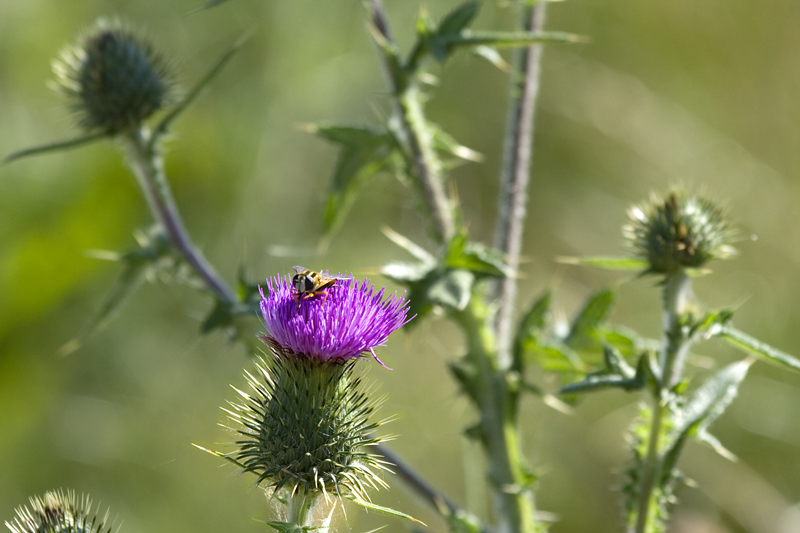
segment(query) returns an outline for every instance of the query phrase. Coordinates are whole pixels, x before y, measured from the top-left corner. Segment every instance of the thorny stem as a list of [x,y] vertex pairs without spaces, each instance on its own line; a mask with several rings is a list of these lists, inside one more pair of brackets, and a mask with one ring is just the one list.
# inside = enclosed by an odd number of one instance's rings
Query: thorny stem
[[[415,73],[398,68],[399,57],[391,57],[385,47],[379,46],[379,52],[392,96],[392,101],[400,120],[400,124],[413,169],[419,181],[438,239],[442,242],[448,242],[455,235],[455,224],[452,204],[446,193],[442,173],[441,163],[433,148],[431,133],[424,116],[418,81],[414,79]],[[370,0],[371,21],[380,38],[391,48],[395,47],[389,24],[381,0]]]
[[163,160],[156,147],[148,150],[148,139],[142,130],[137,129],[126,135],[121,136],[121,140],[127,151],[129,161],[154,217],[164,228],[170,241],[216,297],[229,304],[235,304],[238,300],[231,290],[192,242],[180,215],[164,171]]
[[685,272],[680,271],[669,275],[664,279],[663,294],[663,338],[660,358],[661,380],[661,387],[654,401],[647,453],[642,468],[642,474],[638,497],[635,528],[634,533],[646,533],[653,503],[653,492],[662,467],[663,459],[660,448],[663,418],[668,415],[668,398],[672,388],[680,381],[684,362],[691,343],[685,334],[683,328],[683,322],[690,304],[691,294],[691,280]]
[[517,423],[518,387],[510,377],[508,372],[498,367],[495,355],[496,351],[495,338],[490,327],[488,308],[474,295],[467,309],[457,313],[455,317],[465,333],[468,351],[466,360],[475,366],[476,373],[473,377],[473,396],[480,412],[481,441],[489,463],[489,477],[497,521],[496,533],[509,533],[532,532],[536,530],[535,507],[530,476],[525,469]]
[[[510,99],[505,137],[503,165],[500,177],[501,182],[498,203],[498,217],[493,245],[505,255],[510,271],[516,272],[519,262],[527,203],[527,194],[533,146],[534,114],[540,83],[542,45],[535,45],[516,51],[511,80]],[[496,318],[498,359],[501,368],[510,369],[512,364],[511,344],[516,293],[516,278],[510,275],[497,283],[494,296],[499,300],[498,313]],[[523,5],[520,17],[524,32],[539,32],[544,27],[546,2],[541,0],[533,5]]]

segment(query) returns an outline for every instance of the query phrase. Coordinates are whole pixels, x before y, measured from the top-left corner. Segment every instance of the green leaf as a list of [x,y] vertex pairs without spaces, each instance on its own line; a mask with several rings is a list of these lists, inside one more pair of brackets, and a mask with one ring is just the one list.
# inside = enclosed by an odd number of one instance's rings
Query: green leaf
[[605,324],[612,311],[616,298],[616,291],[612,289],[603,289],[590,296],[582,309],[573,320],[570,330],[564,342],[573,349],[579,349],[598,343],[598,328]]
[[649,269],[649,263],[645,260],[636,258],[624,257],[596,256],[590,256],[588,257],[559,257],[555,261],[565,264],[569,264],[587,266],[610,270],[637,271],[643,271]]
[[435,257],[423,248],[404,236],[384,226],[381,230],[390,240],[405,250],[411,255],[423,263],[434,265],[436,262]]
[[216,329],[223,329],[231,326],[233,322],[233,315],[231,311],[231,305],[225,301],[218,300],[207,317],[201,325],[201,333],[206,334]]
[[487,529],[475,515],[461,509],[457,509],[455,512],[447,513],[445,514],[445,518],[452,533],[483,533]]
[[723,446],[717,438],[706,431],[702,431],[697,434],[695,438],[700,442],[710,447],[722,457],[732,462],[737,462],[739,458],[729,450]]
[[310,526],[300,526],[296,524],[292,523],[276,521],[268,521],[267,524],[274,529],[280,533],[305,533],[317,529],[316,527]]
[[171,248],[169,242],[158,227],[152,227],[147,234],[139,234],[141,248],[124,254],[120,254],[112,252],[95,252],[94,257],[121,262],[124,267],[119,277],[101,306],[90,318],[76,337],[68,342],[59,349],[60,355],[67,355],[76,350],[92,336],[111,322],[147,278],[151,276],[161,268],[160,261],[171,254]]
[[742,361],[727,366],[715,374],[699,387],[684,406],[675,413],[675,430],[674,435],[666,449],[661,475],[663,484],[669,480],[684,445],[688,438],[699,435],[708,442],[707,428],[721,415],[734,399],[738,392],[738,388],[746,376],[750,366],[751,361]]
[[447,35],[458,34],[464,30],[476,17],[480,9],[481,5],[479,1],[468,1],[449,12],[443,19],[435,32],[440,35]]
[[789,368],[793,370],[800,371],[800,360],[786,353],[758,340],[751,336],[738,330],[728,323],[715,328],[710,328],[709,333],[713,336],[719,336],[731,344],[747,352],[773,363]]
[[466,234],[460,233],[453,237],[449,244],[444,263],[447,267],[465,269],[471,271],[479,276],[498,277],[506,277],[512,274],[507,266],[501,253],[478,243],[468,242]]
[[603,328],[602,335],[606,344],[618,351],[623,355],[628,356],[633,355],[641,351],[643,342],[635,331],[628,328],[616,326],[617,327],[607,327]]
[[467,361],[463,361],[450,362],[449,367],[453,375],[460,384],[463,392],[470,397],[473,401],[478,402],[480,398],[479,395],[478,376],[478,370],[475,365]]
[[364,127],[348,127],[329,125],[315,125],[312,131],[321,137],[341,145],[341,149],[335,166],[324,218],[326,227],[329,232],[335,232],[340,227],[353,204],[360,190],[368,179],[385,170],[393,170],[394,138],[386,132]]
[[477,46],[472,49],[472,53],[488,62],[497,68],[502,72],[507,73],[512,69],[499,52],[498,50],[489,46],[481,45],[482,46]]
[[514,342],[514,354],[515,360],[522,360],[524,354],[527,349],[538,345],[542,334],[549,320],[552,304],[552,291],[547,290],[533,303],[523,317],[518,327]]
[[200,94],[205,87],[214,79],[235,54],[247,39],[250,34],[246,34],[226,50],[216,62],[194,86],[171,110],[159,123],[153,130],[148,146],[148,151],[152,152],[155,146],[160,140],[174,121],[179,117]]
[[433,279],[429,286],[427,293],[428,298],[433,304],[457,310],[464,310],[470,301],[472,288],[475,278],[474,274],[468,270],[462,269],[451,269],[445,271]]
[[106,132],[98,132],[68,140],[45,144],[17,151],[7,156],[0,161],[0,166],[16,160],[30,156],[53,152],[66,150],[93,142],[107,136]]
[[422,522],[405,513],[386,507],[376,505],[371,502],[357,498],[351,495],[347,495],[346,497],[355,503],[367,509],[379,512],[388,515],[406,519],[423,525],[427,525]]
[[588,392],[610,388],[620,388],[626,391],[642,390],[649,382],[655,389],[657,385],[652,366],[652,362],[649,353],[641,354],[635,372],[620,355],[606,346],[604,353],[606,364],[602,371],[587,375],[583,381],[569,384],[561,387],[558,394],[568,394]]
[[525,360],[538,363],[543,370],[550,372],[573,372],[577,370],[583,370],[585,366],[578,355],[568,347],[557,343],[544,343],[540,344],[538,343],[528,343],[525,347]]
[[420,263],[414,263],[394,262],[383,266],[381,269],[381,274],[395,282],[407,285],[420,281],[426,277],[433,269],[431,266]]
[[514,32],[492,31],[472,31],[464,30],[461,34],[444,37],[448,51],[461,47],[473,48],[479,46],[506,47],[522,47],[537,44],[576,43],[588,42],[585,37],[575,34],[564,32]]
[[443,164],[447,170],[454,168],[458,164],[459,160],[463,160],[475,162],[482,162],[484,158],[482,154],[462,145],[437,125],[429,122],[429,128],[432,138],[433,147],[438,151],[444,154],[452,156],[458,159],[443,160]]

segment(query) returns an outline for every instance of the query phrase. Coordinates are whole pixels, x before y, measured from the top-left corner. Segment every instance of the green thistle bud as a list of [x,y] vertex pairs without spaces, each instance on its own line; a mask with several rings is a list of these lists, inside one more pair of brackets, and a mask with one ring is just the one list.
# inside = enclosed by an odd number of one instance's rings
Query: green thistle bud
[[70,107],[79,115],[79,125],[88,132],[102,132],[112,135],[137,128],[141,123],[166,104],[170,100],[171,83],[168,79],[164,60],[145,42],[119,22],[100,19],[93,29],[80,38],[76,44],[65,48],[53,65],[57,88],[71,100]]
[[362,389],[361,378],[352,376],[356,360],[328,360],[295,354],[273,343],[271,347],[274,354],[269,360],[261,359],[256,376],[246,373],[253,394],[237,391],[245,401],[241,404],[230,404],[234,408],[228,411],[234,430],[244,438],[236,442],[239,451],[231,455],[245,470],[258,474],[257,484],[267,484],[276,493],[285,488],[290,496],[329,493],[365,501],[367,487],[377,488],[386,484],[371,468],[383,469],[382,460],[364,451],[364,447],[376,444],[383,439],[368,435],[380,424],[370,422],[369,418],[377,406]]
[[729,244],[732,231],[723,218],[722,210],[705,198],[694,196],[688,196],[682,192],[671,192],[665,197],[653,196],[649,202],[629,209],[630,223],[623,228],[623,233],[633,248],[635,254],[648,262],[650,266],[647,272],[666,274],[674,273],[686,268],[699,268],[712,259],[730,257],[736,251]]
[[60,490],[47,492],[41,497],[35,496],[30,499],[31,508],[22,506],[16,509],[17,516],[10,522],[6,522],[6,526],[14,533],[107,533],[112,529],[108,524],[108,512],[101,518],[92,513],[92,500],[86,495],[77,496],[73,491]]

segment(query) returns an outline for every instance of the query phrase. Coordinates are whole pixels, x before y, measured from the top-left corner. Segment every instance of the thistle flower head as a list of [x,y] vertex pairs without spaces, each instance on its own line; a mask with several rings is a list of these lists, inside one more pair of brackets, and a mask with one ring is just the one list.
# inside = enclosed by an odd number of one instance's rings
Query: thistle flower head
[[107,533],[112,529],[108,525],[108,512],[101,518],[96,514],[92,513],[92,500],[86,495],[78,496],[72,491],[59,490],[46,492],[42,497],[36,496],[30,498],[30,508],[23,506],[16,509],[16,517],[10,522],[6,522],[6,526],[14,533]]
[[82,36],[76,44],[66,47],[53,63],[57,88],[71,100],[70,107],[79,115],[79,125],[88,132],[100,132],[112,135],[135,128],[169,101],[172,85],[167,76],[165,62],[147,43],[119,22],[100,19],[93,28]]
[[372,469],[383,468],[381,460],[365,451],[365,447],[379,443],[381,439],[370,434],[379,426],[369,420],[380,401],[373,401],[361,385],[361,378],[352,375],[357,360],[369,352],[375,357],[374,347],[384,344],[390,334],[407,322],[407,301],[394,295],[384,300],[384,290],[377,291],[368,280],[338,279],[318,293],[306,292],[299,298],[287,277],[275,277],[267,280],[268,296],[262,291],[261,310],[269,333],[262,338],[271,349],[272,355],[261,360],[256,375],[247,374],[252,393],[238,392],[245,401],[228,411],[233,427],[242,437],[237,443],[238,451],[232,457],[243,469],[258,474],[258,484],[266,483],[276,492],[285,489],[293,496],[297,493],[333,494],[352,497],[357,501],[367,501],[366,490],[386,485]]
[[233,424],[231,428],[239,434],[235,459],[244,471],[258,474],[257,484],[265,484],[276,493],[284,489],[292,496],[313,493],[352,497],[358,500],[367,500],[366,492],[369,487],[378,488],[387,484],[372,470],[384,468],[381,460],[365,451],[365,447],[371,446],[385,439],[369,434],[380,425],[369,420],[380,402],[371,400],[361,385],[361,378],[353,376],[354,361],[328,360],[305,357],[287,356],[276,353],[270,358],[262,359],[255,374],[246,374],[252,393],[238,392],[244,400],[241,404],[232,403],[228,415]]
[[384,299],[384,289],[377,291],[370,281],[338,280],[332,287],[324,289],[325,293],[297,301],[289,277],[275,277],[267,280],[268,296],[262,291],[261,309],[268,334],[261,338],[274,350],[286,354],[299,354],[325,361],[333,360],[346,361],[370,353],[383,367],[373,348],[383,345],[391,333],[407,323],[408,302],[396,294]]
[[732,231],[724,219],[722,210],[709,200],[698,196],[689,196],[682,192],[672,192],[665,196],[653,196],[649,202],[632,207],[629,212],[631,222],[623,228],[623,233],[631,245],[635,254],[650,263],[648,272],[666,274],[673,273],[686,268],[699,268],[712,259],[730,257],[735,251],[730,243]]

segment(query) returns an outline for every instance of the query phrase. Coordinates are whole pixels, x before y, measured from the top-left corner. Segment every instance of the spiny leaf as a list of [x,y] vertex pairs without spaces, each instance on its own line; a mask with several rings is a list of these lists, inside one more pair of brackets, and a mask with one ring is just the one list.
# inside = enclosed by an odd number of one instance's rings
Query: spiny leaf
[[149,275],[157,271],[161,260],[170,254],[171,248],[163,233],[157,228],[151,228],[148,233],[140,235],[142,248],[123,254],[105,252],[95,256],[120,262],[124,264],[124,268],[112,289],[101,306],[83,327],[78,335],[59,349],[60,355],[66,355],[78,349],[83,343],[113,320],[121,309],[138,289]]
[[583,371],[585,366],[578,355],[568,347],[564,345],[556,343],[541,343],[537,342],[528,342],[525,347],[524,355],[526,360],[535,362],[541,366],[543,370],[551,372],[566,372]]
[[445,514],[445,518],[452,533],[482,533],[487,530],[476,516],[461,509],[459,509],[454,512]]
[[396,282],[406,285],[422,280],[430,273],[433,267],[420,263],[412,263],[395,262],[382,266],[381,271],[382,275]]
[[525,314],[518,327],[514,340],[514,349],[513,351],[516,368],[521,368],[524,361],[524,355],[528,346],[532,347],[538,345],[540,337],[543,333],[549,319],[552,302],[552,292],[548,289],[534,302]]
[[479,1],[469,1],[457,7],[451,11],[443,18],[436,31],[440,35],[458,34],[462,31],[472,22],[479,12],[481,5]]
[[487,61],[503,72],[506,73],[510,72],[511,68],[510,66],[496,49],[489,46],[481,45],[472,49],[472,53],[481,58]]
[[276,521],[268,521],[267,523],[270,527],[274,529],[280,533],[305,533],[317,529],[316,527],[310,526],[302,526],[292,523]]
[[604,354],[606,361],[606,366],[602,371],[590,374],[582,381],[565,385],[559,390],[559,394],[568,394],[588,392],[610,388],[620,388],[626,391],[642,390],[649,382],[654,389],[657,385],[649,353],[644,354],[640,357],[635,371],[614,351],[606,347]]
[[722,338],[731,344],[745,351],[771,362],[800,372],[800,360],[786,353],[758,340],[751,336],[738,330],[728,323],[720,326],[718,329],[709,331],[711,334]]
[[346,497],[355,503],[367,509],[375,511],[392,516],[406,519],[426,526],[426,524],[418,520],[407,514],[387,507],[379,506],[368,501],[354,497],[350,495],[346,495]]
[[637,258],[625,257],[595,256],[587,257],[560,257],[555,260],[559,263],[588,266],[609,270],[638,271],[644,271],[649,267],[649,263],[645,260]]
[[454,268],[460,268],[468,270],[479,276],[504,277],[512,274],[505,263],[503,255],[497,251],[477,243],[469,242],[466,234],[460,232],[450,240],[444,262],[447,267]]
[[471,295],[472,286],[475,278],[471,271],[463,269],[452,269],[444,272],[433,280],[428,291],[428,298],[432,303],[457,310],[463,310],[469,302]]
[[685,405],[675,413],[676,423],[675,434],[665,453],[662,469],[662,484],[669,480],[683,446],[689,437],[701,435],[707,432],[707,428],[722,414],[738,393],[738,388],[746,376],[750,366],[751,361],[742,361],[727,366],[710,378],[698,388]]
[[611,314],[616,298],[616,291],[612,289],[603,289],[590,296],[584,306],[574,319],[569,332],[564,342],[571,347],[581,347],[587,344],[597,341],[598,332],[598,328],[603,325]]
[[[459,160],[465,160],[475,162],[482,162],[484,158],[482,154],[462,145],[453,137],[435,124],[429,122],[429,127],[432,136],[433,146],[436,150],[445,154],[453,156]],[[450,169],[456,166],[458,160],[448,161],[443,161],[446,168]]]
[[490,46],[495,47],[515,47],[528,46],[533,44],[568,43],[582,43],[587,42],[586,37],[566,32],[514,32],[492,31],[471,31],[465,30],[459,35],[445,37],[449,48],[462,47]]
[[424,263],[429,264],[435,264],[436,260],[434,256],[428,252],[422,247],[418,245],[406,237],[385,226],[380,229],[390,240],[405,250],[415,258]]
[[91,134],[63,141],[45,144],[17,151],[7,156],[0,161],[0,166],[16,160],[30,156],[53,152],[66,150],[93,142],[107,136],[106,132],[97,132]]
[[312,130],[318,135],[330,141],[342,145],[334,170],[325,213],[325,228],[332,233],[338,229],[355,201],[358,193],[368,179],[385,170],[391,171],[393,167],[393,155],[396,147],[392,136],[388,133],[363,127],[351,127],[318,125]]

